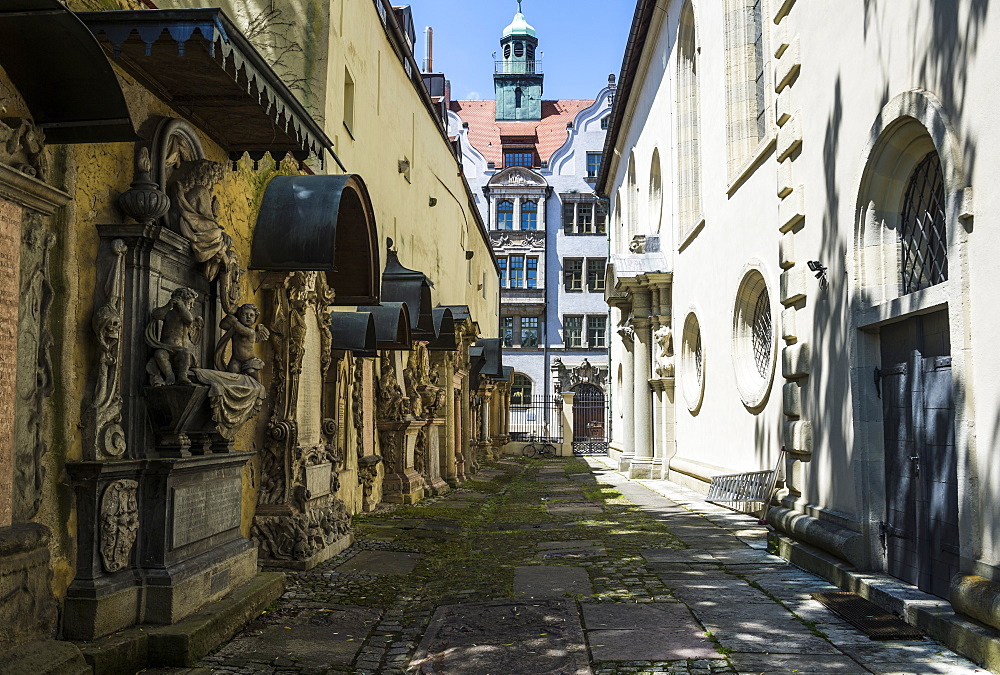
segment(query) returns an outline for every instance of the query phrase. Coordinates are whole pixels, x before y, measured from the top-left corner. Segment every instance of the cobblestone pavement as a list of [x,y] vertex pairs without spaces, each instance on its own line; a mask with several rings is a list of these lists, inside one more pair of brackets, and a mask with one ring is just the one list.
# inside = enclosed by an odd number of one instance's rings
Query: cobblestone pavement
[[351,673],[482,675],[580,675],[762,673],[985,673],[933,641],[874,643],[811,599],[810,593],[837,588],[765,552],[765,532],[755,520],[705,503],[694,493],[661,481],[652,490],[611,471],[598,459],[506,460],[482,471],[457,490],[413,506],[385,507],[355,519],[357,541],[351,548],[314,570],[289,573],[286,593],[270,610],[194,669],[157,672],[298,674]]

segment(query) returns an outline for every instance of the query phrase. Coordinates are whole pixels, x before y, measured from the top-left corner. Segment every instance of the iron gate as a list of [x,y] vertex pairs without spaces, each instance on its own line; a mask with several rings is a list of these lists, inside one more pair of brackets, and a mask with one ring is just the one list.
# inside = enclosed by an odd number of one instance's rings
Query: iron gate
[[607,425],[608,418],[607,401],[603,391],[597,386],[590,384],[582,384],[572,388],[575,394],[573,402],[573,455],[584,455],[607,454],[608,450]]
[[544,441],[555,444],[560,444],[563,440],[562,407],[562,398],[539,395],[526,397],[512,401],[509,420],[509,431],[512,442]]

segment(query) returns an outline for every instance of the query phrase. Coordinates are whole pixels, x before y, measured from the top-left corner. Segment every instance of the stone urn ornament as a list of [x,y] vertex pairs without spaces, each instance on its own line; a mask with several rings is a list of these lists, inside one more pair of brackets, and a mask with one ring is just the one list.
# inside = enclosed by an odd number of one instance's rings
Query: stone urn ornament
[[120,195],[117,202],[120,211],[137,222],[146,225],[166,215],[170,207],[170,199],[151,178],[151,163],[149,149],[142,146],[137,155],[135,177],[129,190]]

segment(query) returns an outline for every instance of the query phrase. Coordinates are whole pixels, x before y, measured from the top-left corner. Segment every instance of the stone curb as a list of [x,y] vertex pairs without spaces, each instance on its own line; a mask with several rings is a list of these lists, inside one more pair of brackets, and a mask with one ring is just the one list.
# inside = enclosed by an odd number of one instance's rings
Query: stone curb
[[772,532],[767,539],[778,554],[797,566],[820,576],[841,588],[861,596],[926,632],[931,637],[958,653],[995,673],[1000,671],[1000,634],[982,625],[959,616],[947,601],[920,591],[914,587],[886,575],[860,572],[831,556],[809,545],[794,540],[783,534]]

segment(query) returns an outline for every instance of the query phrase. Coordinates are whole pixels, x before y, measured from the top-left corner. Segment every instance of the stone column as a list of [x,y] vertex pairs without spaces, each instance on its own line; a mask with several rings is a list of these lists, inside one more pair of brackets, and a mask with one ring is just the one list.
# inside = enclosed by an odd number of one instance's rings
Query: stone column
[[619,471],[627,471],[634,454],[634,428],[633,395],[634,356],[635,342],[634,337],[625,337],[622,342],[622,385],[618,403],[621,414],[621,429],[620,436],[621,442],[620,455],[618,459]]
[[630,478],[648,478],[652,476],[653,453],[653,436],[652,399],[649,383],[651,375],[651,352],[652,346],[651,323],[648,317],[649,305],[649,290],[642,288],[633,289],[634,311],[633,327],[635,331],[633,389],[633,412],[634,416],[633,445],[634,456],[630,465],[628,474]]

